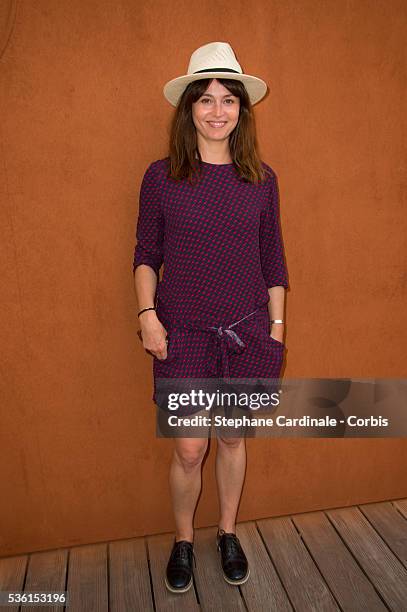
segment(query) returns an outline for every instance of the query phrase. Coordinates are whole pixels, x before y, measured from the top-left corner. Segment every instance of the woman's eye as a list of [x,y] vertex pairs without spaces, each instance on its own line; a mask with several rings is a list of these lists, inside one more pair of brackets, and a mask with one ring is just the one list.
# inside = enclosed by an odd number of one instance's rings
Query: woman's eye
[[[225,101],[228,105],[231,105],[235,103],[234,99],[230,98],[225,99]],[[207,98],[202,98],[201,101],[201,103],[205,104],[207,103],[211,103],[211,99]]]

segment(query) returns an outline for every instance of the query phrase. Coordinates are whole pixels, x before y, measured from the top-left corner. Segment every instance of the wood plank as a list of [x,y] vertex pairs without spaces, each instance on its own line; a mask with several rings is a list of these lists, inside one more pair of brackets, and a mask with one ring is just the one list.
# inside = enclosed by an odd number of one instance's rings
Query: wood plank
[[407,571],[366,519],[357,507],[326,510],[327,515],[375,587],[392,611],[405,612],[407,597]]
[[126,540],[109,543],[109,599],[111,612],[126,612],[130,610],[143,610],[150,612],[154,611],[150,582],[150,575],[148,567],[147,544],[144,538],[136,538],[130,540]]
[[148,554],[150,563],[150,569],[153,586],[155,604],[156,612],[184,612],[195,611],[199,610],[194,584],[186,593],[172,593],[167,588],[164,581],[165,571],[173,544],[174,538],[173,533],[160,535],[150,536],[147,537]]
[[370,612],[382,611],[387,609],[371,584],[323,512],[311,512],[293,515],[292,519],[299,531],[306,545],[324,578],[343,611],[366,610]]
[[339,610],[334,598],[303,542],[292,521],[288,516],[279,518],[264,519],[256,521],[260,532],[282,582],[296,611],[304,612],[315,611],[335,611]]
[[[59,549],[57,550],[40,552],[31,554],[28,565],[26,582],[24,589],[25,593],[29,591],[34,592],[65,591],[66,578],[67,574],[68,549]],[[37,606],[22,606],[23,612],[38,612],[43,607]],[[62,606],[44,606],[42,609],[57,612],[61,612]]]
[[[28,562],[28,555],[23,555],[21,556],[6,557],[0,559],[0,590],[5,591],[10,591],[19,592],[23,590],[23,588]],[[10,612],[13,608],[6,606],[0,605],[1,612]]]
[[[238,588],[230,585],[223,579],[219,554],[216,549],[216,527],[195,530],[195,555],[197,564],[193,587],[185,594],[172,594],[166,588],[164,582],[165,571],[174,538],[173,534],[155,536],[49,551],[0,559],[0,589],[6,591],[69,591],[70,610],[92,612],[124,612],[128,610],[177,612],[215,609],[259,612],[274,609],[280,611],[368,610],[372,612],[388,609],[405,612],[407,598],[407,498],[330,510],[241,523],[237,524],[237,534],[247,555],[251,572],[249,580]],[[27,612],[43,609],[36,606],[24,607]],[[12,608],[0,605],[1,612]],[[50,609],[60,612],[61,607],[56,606]]]
[[70,549],[68,573],[68,583],[67,587],[69,600],[68,610],[75,610],[75,612],[107,612],[108,608],[107,552],[107,544],[96,544],[85,546],[75,547]]
[[216,539],[217,527],[209,527],[196,530],[194,538],[197,567],[195,571],[196,586],[201,609],[204,611],[222,610],[222,612],[245,611],[245,606],[239,588],[229,584],[225,581],[223,577],[220,559],[220,554],[217,550],[216,545]]
[[138,610],[148,612],[153,612],[153,602],[151,590],[146,542],[143,537],[129,540],[109,542],[109,574],[110,586],[109,595],[111,612],[127,612],[131,610]]
[[403,499],[399,500],[392,500],[392,503],[395,508],[407,519],[407,499]]
[[378,531],[389,547],[407,569],[407,521],[395,508],[390,502],[380,502],[360,505],[359,508],[372,525]]
[[249,612],[268,612],[271,610],[278,610],[278,612],[291,612],[293,609],[287,595],[269,556],[257,529],[255,522],[248,522],[244,523],[239,523],[236,527],[236,531],[249,562],[250,574],[248,581],[240,587],[244,599]]
[[26,571],[28,563],[28,555],[21,555],[23,556],[5,557],[0,559],[0,590],[12,590],[21,591],[24,583]]

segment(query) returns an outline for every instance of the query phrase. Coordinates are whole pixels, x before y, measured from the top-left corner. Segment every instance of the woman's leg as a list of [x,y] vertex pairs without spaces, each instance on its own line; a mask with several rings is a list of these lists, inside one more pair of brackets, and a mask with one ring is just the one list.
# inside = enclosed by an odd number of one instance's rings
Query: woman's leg
[[176,533],[175,537],[176,541],[183,540],[187,540],[193,543],[193,518],[197,502],[201,489],[201,479],[202,461],[208,445],[208,438],[174,438],[175,446],[170,469],[169,482],[176,528]]
[[246,449],[245,438],[222,437],[218,436],[217,441],[216,465],[215,466],[220,508],[220,512],[219,527],[230,533],[231,532],[235,533],[236,518],[245,476],[246,464]]

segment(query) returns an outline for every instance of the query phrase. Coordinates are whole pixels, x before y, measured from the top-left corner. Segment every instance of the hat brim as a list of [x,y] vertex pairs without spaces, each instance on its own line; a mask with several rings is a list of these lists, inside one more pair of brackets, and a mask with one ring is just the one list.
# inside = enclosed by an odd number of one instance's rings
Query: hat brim
[[249,96],[252,106],[260,101],[267,94],[267,84],[260,78],[245,74],[233,73],[233,75],[229,72],[207,72],[203,73],[197,73],[189,75],[184,75],[173,79],[166,83],[163,89],[164,97],[174,106],[176,106],[183,92],[189,83],[202,79],[213,78],[217,78],[235,80],[241,81],[245,86]]

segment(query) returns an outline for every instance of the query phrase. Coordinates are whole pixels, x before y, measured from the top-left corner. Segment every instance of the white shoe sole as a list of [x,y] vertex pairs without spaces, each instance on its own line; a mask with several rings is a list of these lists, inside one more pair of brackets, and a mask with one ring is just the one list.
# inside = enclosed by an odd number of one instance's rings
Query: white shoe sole
[[223,576],[225,580],[225,581],[232,585],[236,585],[237,586],[243,584],[248,580],[250,573],[250,569],[249,567],[247,573],[245,577],[238,581],[234,581],[230,580],[223,572]]
[[166,575],[164,578],[167,589],[173,593],[183,593],[188,591],[191,587],[193,583],[193,580],[191,575],[191,579],[187,586],[181,589],[176,589],[170,586],[167,580]]

